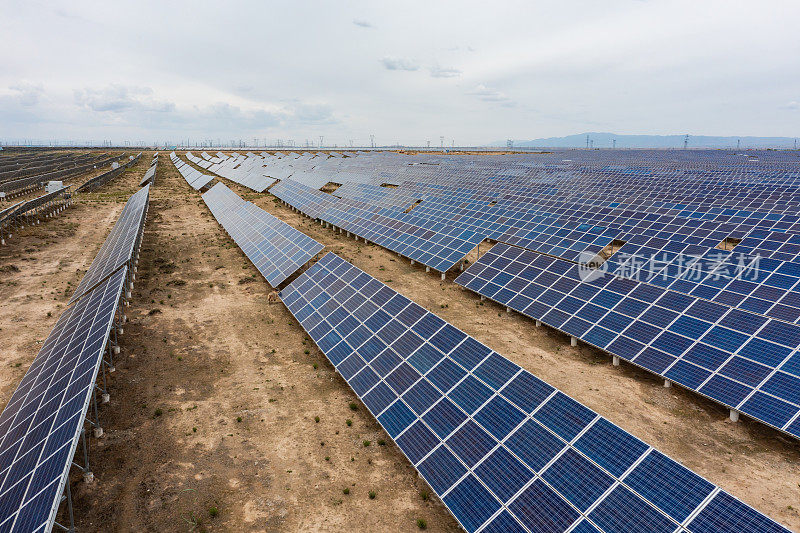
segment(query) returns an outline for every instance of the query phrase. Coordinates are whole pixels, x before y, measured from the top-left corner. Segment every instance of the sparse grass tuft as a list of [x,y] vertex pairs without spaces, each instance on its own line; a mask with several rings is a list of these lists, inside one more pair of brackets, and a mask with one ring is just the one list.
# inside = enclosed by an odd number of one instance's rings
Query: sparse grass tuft
[[376,492],[371,490],[372,491],[369,491],[368,495],[370,499],[375,499],[376,495]]
[[425,530],[427,527],[426,521],[425,520],[420,518],[421,519],[417,519],[416,523],[418,528],[421,530]]

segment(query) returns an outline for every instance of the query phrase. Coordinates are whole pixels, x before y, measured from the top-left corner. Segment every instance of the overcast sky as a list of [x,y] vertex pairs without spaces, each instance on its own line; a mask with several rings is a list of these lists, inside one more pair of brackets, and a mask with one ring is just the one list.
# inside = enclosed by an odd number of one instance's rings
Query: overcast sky
[[800,134],[800,3],[796,1],[636,1],[632,0],[460,2],[353,2],[181,2],[177,1],[49,2],[0,0],[0,140],[23,139],[176,141],[180,140],[293,139],[299,144],[324,136],[326,145],[367,144],[372,133],[378,143],[439,144],[439,136],[458,145],[483,144],[508,138],[527,139],[593,131],[662,134],[792,136]]

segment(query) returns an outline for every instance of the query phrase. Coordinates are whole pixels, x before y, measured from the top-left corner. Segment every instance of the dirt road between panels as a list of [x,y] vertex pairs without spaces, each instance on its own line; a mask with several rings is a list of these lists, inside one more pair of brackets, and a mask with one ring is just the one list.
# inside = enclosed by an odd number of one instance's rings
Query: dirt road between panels
[[458,525],[441,504],[428,494],[424,483],[315,347],[282,304],[267,304],[270,287],[212,217],[198,194],[189,187],[169,162],[161,162],[140,254],[139,270],[111,389],[111,402],[100,412],[106,435],[91,442],[95,484],[75,483],[77,525],[84,530],[137,531],[414,531],[420,518],[431,531],[458,531]]

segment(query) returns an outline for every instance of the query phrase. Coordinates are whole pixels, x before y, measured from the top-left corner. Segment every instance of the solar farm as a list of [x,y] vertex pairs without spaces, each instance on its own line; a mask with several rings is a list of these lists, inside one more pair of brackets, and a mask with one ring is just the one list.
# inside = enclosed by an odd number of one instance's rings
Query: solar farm
[[780,532],[800,529],[800,157],[797,151],[672,150],[424,151],[406,150],[127,151],[109,150],[0,151],[0,329],[3,341],[0,394],[0,531],[256,531],[681,532]]

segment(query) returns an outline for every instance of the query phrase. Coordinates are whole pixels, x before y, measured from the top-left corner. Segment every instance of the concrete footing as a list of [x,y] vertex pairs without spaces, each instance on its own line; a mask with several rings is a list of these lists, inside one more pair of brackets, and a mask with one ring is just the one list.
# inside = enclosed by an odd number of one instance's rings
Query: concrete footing
[[108,393],[104,393],[101,397],[101,401],[104,405],[105,404],[110,402],[110,396]]
[[740,413],[737,411],[733,409],[731,409],[729,414],[730,420],[734,422],[738,422]]
[[536,321],[535,319],[535,325],[536,327],[540,327],[542,326],[542,322],[541,321],[537,319]]
[[620,364],[620,358],[617,356],[612,356],[612,365],[615,366],[619,366]]
[[93,433],[95,438],[99,438],[103,436],[104,433],[102,428],[101,427],[97,427],[93,429]]
[[430,267],[428,266],[426,266],[426,270],[424,271],[429,272],[430,272]]
[[672,387],[672,383],[670,380],[666,379],[665,379],[663,384],[664,388],[670,388]]
[[574,336],[570,336],[570,345],[573,347],[577,346],[578,343],[578,339]]
[[88,471],[83,473],[83,481],[86,483],[92,483],[94,480],[94,476],[92,472]]
[[446,273],[442,272],[444,273],[441,273],[441,279],[443,282],[446,278]]

